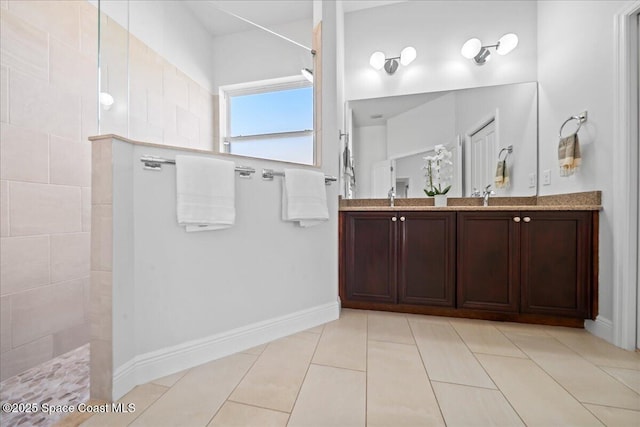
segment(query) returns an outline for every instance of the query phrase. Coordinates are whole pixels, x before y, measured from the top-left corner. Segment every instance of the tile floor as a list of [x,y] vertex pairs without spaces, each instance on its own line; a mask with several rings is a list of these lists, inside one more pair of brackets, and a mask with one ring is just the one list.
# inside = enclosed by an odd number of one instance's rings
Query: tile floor
[[[17,403],[60,404],[75,405],[87,401],[89,397],[89,344],[85,345],[8,379],[0,383],[0,403]],[[0,410],[0,426],[34,426],[45,427],[53,425],[66,415],[62,413],[49,415],[40,412],[32,413],[6,413]]]
[[352,310],[344,310],[339,320],[139,386],[122,398],[121,402],[135,404],[136,412],[123,414],[100,414],[84,419],[72,416],[63,420],[62,425],[103,426],[363,426],[591,426],[640,426],[640,354],[619,349],[581,330],[555,327]]

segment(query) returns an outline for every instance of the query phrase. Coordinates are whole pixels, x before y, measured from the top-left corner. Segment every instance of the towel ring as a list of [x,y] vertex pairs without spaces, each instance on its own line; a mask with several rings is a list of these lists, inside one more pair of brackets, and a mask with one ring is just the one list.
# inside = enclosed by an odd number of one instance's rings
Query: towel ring
[[[513,151],[513,145],[510,145],[506,147],[501,149],[498,156],[498,160],[501,161],[502,161],[506,160]],[[507,154],[505,156],[503,160],[502,156],[503,152],[505,152],[505,150]]]
[[587,112],[585,111],[576,116],[572,116],[563,122],[560,128],[559,132],[559,136],[560,138],[564,138],[562,134],[562,132],[566,124],[568,124],[570,121],[575,120],[579,123],[575,131],[569,135],[566,136],[568,137],[577,134],[581,127],[582,123],[584,123],[587,119]]

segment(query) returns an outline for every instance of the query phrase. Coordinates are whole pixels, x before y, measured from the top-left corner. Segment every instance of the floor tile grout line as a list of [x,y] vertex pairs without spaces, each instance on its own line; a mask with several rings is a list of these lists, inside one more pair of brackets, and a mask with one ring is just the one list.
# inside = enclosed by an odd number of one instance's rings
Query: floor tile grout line
[[[608,368],[615,369],[619,369],[632,371],[636,372],[640,374],[640,369],[636,369],[624,367],[614,366],[602,364],[598,364],[591,362],[590,362],[601,369]],[[640,362],[640,357],[639,359],[639,364]]]
[[477,389],[491,391],[502,391],[498,388],[491,388],[474,385],[464,384],[447,381],[437,380],[429,380],[433,383],[437,383],[453,385],[472,388]]
[[[205,425],[208,426],[213,420],[220,411],[227,401],[229,401],[229,398],[241,383],[255,365],[262,355],[257,356],[243,375],[233,388],[228,394],[224,401],[220,405]],[[249,355],[242,353],[236,353],[225,357],[232,356],[236,354],[242,354],[246,356],[256,356],[254,355]],[[263,352],[266,351],[267,347],[272,343],[270,341],[265,348]]]
[[606,422],[602,419],[595,413],[592,411],[587,407],[583,405],[588,412],[589,410],[589,414],[590,413],[599,421],[605,426],[607,426]]
[[352,368],[348,368],[343,366],[339,366],[331,365],[323,363],[311,362],[310,364],[312,365],[324,367],[332,368],[354,372],[364,373],[368,372],[365,370],[361,370]]
[[[131,422],[127,423],[127,426],[130,426],[132,424],[151,408],[156,402],[170,390],[173,386],[169,387],[163,386],[157,384],[153,384],[165,388],[165,390],[155,399],[143,410],[132,419]],[[90,419],[99,414],[96,414],[89,418]],[[145,383],[147,384],[142,384],[145,385],[150,383]],[[87,421],[86,419],[85,422]]]
[[276,412],[284,414],[290,415],[290,412],[289,412],[282,410],[259,405],[235,400],[230,398],[229,398],[224,402],[226,403],[228,402],[252,407]]
[[[525,427],[527,424],[520,413],[516,409],[506,395],[500,388],[496,382],[478,358],[476,354],[472,351],[466,342],[458,332],[452,324],[451,326],[455,332],[460,338],[464,344],[472,354],[474,358],[494,385],[499,392],[515,413],[522,422]],[[500,332],[496,326],[490,324],[491,328],[492,327]],[[523,352],[525,355],[527,353]],[[523,359],[519,358],[522,360],[527,360]],[[514,346],[516,345],[512,343]],[[522,351],[522,349],[519,350]]]
[[509,355],[501,354],[491,353],[480,351],[472,351],[472,353],[481,355],[496,356],[511,358],[515,359],[526,360],[531,360],[530,357],[521,357]]
[[[536,360],[531,357],[529,360],[543,372],[554,382],[568,394],[572,398],[584,409],[591,413],[584,405],[582,401],[576,396],[571,392],[552,375],[544,369],[544,367],[539,364]],[[528,354],[523,348],[519,346],[514,342],[507,336],[507,338],[523,352],[528,355]],[[551,336],[551,338],[563,345],[565,345],[555,338],[555,337]],[[569,348],[572,352],[574,351]],[[596,417],[596,419],[600,419]],[[577,356],[581,357],[580,355]],[[586,362],[590,363],[589,361]]]
[[[548,334],[550,338],[554,340],[574,354],[578,357],[582,359],[589,364],[595,367],[606,374],[611,377],[617,382],[621,384],[637,394],[639,393],[617,378],[610,374],[604,369],[599,365],[593,362],[588,359],[582,354],[555,337],[554,335]],[[539,366],[550,376],[552,376],[530,356],[526,352],[526,351],[519,346],[508,336],[504,334],[508,340],[518,347],[521,351],[529,356],[529,359],[533,361]],[[623,368],[611,366],[606,366],[615,369],[626,369],[628,368]],[[578,399],[574,395],[574,398]]]
[[[497,326],[490,323],[486,323],[481,326],[492,328],[523,354],[528,357],[525,358],[530,358],[529,356],[511,342],[501,330]],[[475,354],[499,355],[497,354],[479,351],[475,351],[469,346],[464,338],[456,328],[453,321],[451,325],[458,335],[462,340],[470,351]],[[522,357],[506,355],[500,355],[499,356],[519,358],[522,359]]]
[[445,417],[437,395],[434,388],[425,363],[419,346],[412,327],[411,323],[407,317],[407,322],[409,326],[410,331],[415,342],[415,346],[418,352],[419,357],[430,387],[432,393],[434,397],[443,422],[445,426],[447,426],[447,422]]
[[307,377],[309,370],[314,358],[323,336],[326,329],[326,324],[324,324],[323,330],[319,335],[314,347],[314,350],[310,358],[304,375],[296,394],[289,416],[285,425],[288,426],[291,419],[292,414],[295,409],[298,399]]
[[482,369],[485,374],[496,388],[497,389],[499,389],[493,378],[491,377],[476,355],[471,349],[467,343],[457,330],[451,323],[450,326],[454,332],[458,337],[473,357],[474,359]]
[[632,409],[602,404],[598,403],[584,402],[582,406],[587,405],[602,407],[605,408],[622,410],[634,412],[638,413],[640,416],[640,409]]
[[[607,375],[616,381],[629,389],[636,394],[638,394],[640,400],[640,393],[624,382],[598,365],[593,365],[595,366]],[[616,369],[625,369],[623,368],[613,368]],[[614,367],[609,367],[612,368]]]

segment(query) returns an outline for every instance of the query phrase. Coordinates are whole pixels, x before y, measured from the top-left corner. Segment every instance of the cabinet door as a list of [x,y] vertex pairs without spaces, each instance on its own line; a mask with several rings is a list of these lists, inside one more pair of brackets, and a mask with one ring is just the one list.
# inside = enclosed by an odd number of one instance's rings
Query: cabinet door
[[587,212],[523,212],[521,226],[521,312],[526,313],[555,315],[585,318],[589,316],[589,304],[591,284],[591,276],[590,272],[592,247],[591,240],[591,214]]
[[399,252],[398,256],[399,270],[398,275],[399,303],[453,307],[455,303],[454,295],[455,283],[455,238],[456,216],[455,212],[401,212],[397,223],[399,228]]
[[357,301],[382,302],[395,303],[397,290],[396,239],[396,222],[391,219],[396,217],[396,212],[347,212],[345,216],[345,287],[347,299]]
[[519,307],[519,224],[513,220],[519,217],[519,212],[458,212],[457,254],[457,306],[461,308],[477,309],[506,312],[517,312]]

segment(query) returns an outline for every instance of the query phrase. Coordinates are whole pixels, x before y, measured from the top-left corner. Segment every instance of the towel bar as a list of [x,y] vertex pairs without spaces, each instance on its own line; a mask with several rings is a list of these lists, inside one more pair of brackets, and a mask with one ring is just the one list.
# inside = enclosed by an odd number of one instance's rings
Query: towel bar
[[[144,169],[157,171],[161,170],[163,164],[175,164],[175,160],[145,155],[140,158],[140,161],[144,163]],[[246,166],[236,166],[234,171],[239,172],[240,177],[249,177],[256,172],[254,168]]]
[[576,120],[578,122],[578,126],[576,130],[571,134],[566,136],[576,135],[575,134],[580,130],[582,123],[584,123],[587,119],[587,111],[585,111],[578,114],[579,115],[569,117],[568,119],[563,122],[560,128],[559,133],[559,137],[563,139],[562,133],[564,126],[572,120]]
[[[284,172],[282,171],[275,171],[271,169],[263,169],[262,172],[262,178],[265,180],[273,180],[274,176],[284,176]],[[329,186],[331,182],[333,182],[337,181],[337,178],[333,176],[325,175],[325,184]]]

